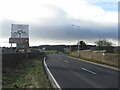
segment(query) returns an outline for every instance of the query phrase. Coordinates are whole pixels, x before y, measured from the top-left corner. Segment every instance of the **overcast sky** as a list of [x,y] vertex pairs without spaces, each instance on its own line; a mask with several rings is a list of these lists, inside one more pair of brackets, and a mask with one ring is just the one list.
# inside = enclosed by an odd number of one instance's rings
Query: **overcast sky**
[[[94,44],[95,41],[101,39],[106,39],[112,42],[117,45],[118,43],[118,0],[0,0],[0,12],[1,10],[0,19],[0,46],[10,46],[9,41],[10,34],[11,24],[28,24],[29,26],[30,46],[40,45],[47,44],[76,44],[78,40],[82,40],[86,42],[88,44]],[[79,25],[80,27],[77,26]]]

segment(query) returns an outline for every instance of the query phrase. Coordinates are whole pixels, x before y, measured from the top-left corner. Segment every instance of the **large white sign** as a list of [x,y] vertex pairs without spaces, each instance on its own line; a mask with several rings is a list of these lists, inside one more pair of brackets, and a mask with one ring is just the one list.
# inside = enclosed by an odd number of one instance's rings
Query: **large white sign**
[[11,27],[11,38],[29,38],[29,25],[19,24],[12,24]]

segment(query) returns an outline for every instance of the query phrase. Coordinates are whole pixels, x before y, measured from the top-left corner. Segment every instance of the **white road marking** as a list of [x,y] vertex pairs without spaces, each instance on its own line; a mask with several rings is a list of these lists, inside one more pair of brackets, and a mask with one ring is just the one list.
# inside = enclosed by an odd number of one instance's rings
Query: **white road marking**
[[64,61],[68,63],[68,61],[66,60]]
[[89,72],[93,74],[98,74],[90,70],[84,68],[80,68],[83,70]]
[[44,64],[47,70],[54,82],[58,88],[60,90],[61,90],[61,88],[59,84],[57,82],[48,68],[46,62],[45,63],[46,58],[45,56],[44,60]]
[[62,59],[60,56],[59,59]]

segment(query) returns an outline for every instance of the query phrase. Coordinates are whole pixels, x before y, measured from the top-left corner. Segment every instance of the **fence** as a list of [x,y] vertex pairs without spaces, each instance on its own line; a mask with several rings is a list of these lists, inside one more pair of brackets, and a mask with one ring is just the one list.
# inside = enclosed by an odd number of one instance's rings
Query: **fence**
[[[115,66],[119,66],[120,65],[120,61],[118,61],[119,59],[120,54],[119,56],[118,54],[106,53],[97,51],[83,50],[81,51],[80,52],[80,57],[86,59],[94,61],[103,63]],[[76,52],[72,52],[71,55],[75,57],[78,57],[78,53]]]

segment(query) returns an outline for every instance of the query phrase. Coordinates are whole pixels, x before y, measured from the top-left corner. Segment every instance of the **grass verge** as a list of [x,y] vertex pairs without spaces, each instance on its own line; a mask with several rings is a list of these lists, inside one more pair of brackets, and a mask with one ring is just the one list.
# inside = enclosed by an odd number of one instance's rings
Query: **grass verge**
[[42,60],[43,60],[43,57],[39,56],[38,57],[31,59],[28,61],[20,64],[16,67],[3,67],[3,81],[2,85],[3,89],[6,88],[51,88],[51,86],[48,79],[47,79],[45,74],[44,72]]

